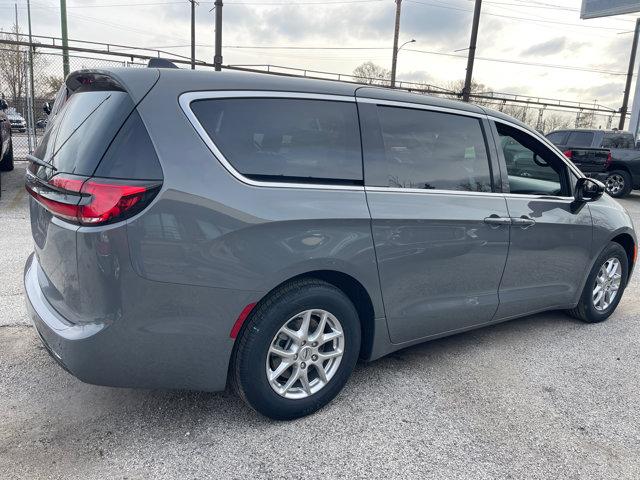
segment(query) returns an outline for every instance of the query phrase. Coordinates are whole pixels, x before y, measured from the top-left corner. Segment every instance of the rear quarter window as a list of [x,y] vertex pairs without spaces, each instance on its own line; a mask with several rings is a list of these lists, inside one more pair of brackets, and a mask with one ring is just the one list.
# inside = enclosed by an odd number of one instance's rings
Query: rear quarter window
[[608,133],[604,135],[602,144],[602,148],[611,148],[628,149],[632,149],[635,147],[634,143],[634,139],[633,135],[629,134],[613,133]]
[[567,145],[574,147],[581,147],[586,148],[591,147],[594,137],[594,133],[592,132],[575,131],[570,133],[567,141]]
[[299,99],[237,98],[197,100],[191,103],[191,109],[211,139],[235,170],[247,177],[258,180],[328,183],[362,184],[363,179],[359,127],[355,103],[351,102]]
[[547,139],[553,143],[555,145],[561,145],[566,143],[566,139],[568,134],[568,132],[553,132],[547,135]]

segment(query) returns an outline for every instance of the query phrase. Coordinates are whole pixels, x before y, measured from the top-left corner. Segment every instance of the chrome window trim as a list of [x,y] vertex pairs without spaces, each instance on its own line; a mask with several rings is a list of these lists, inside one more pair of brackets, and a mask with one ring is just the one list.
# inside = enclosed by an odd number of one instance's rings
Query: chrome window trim
[[575,201],[573,197],[539,195],[531,194],[517,194],[498,192],[484,192],[457,190],[424,189],[388,187],[376,186],[365,186],[365,191],[375,193],[404,193],[411,194],[440,195],[487,196],[492,196],[514,198],[523,198],[539,200],[566,202],[570,202]]
[[196,91],[183,93],[179,97],[179,105],[196,132],[216,158],[231,175],[243,183],[251,186],[260,187],[309,189],[364,191],[364,186],[356,186],[324,184],[312,184],[288,182],[273,182],[253,180],[247,177],[235,169],[218,148],[197,118],[190,106],[193,101],[207,99],[236,98],[284,98],[341,101],[355,103],[355,97],[349,96],[279,91],[233,91]]
[[582,172],[573,165],[568,163],[562,152],[542,135],[503,119],[482,113],[424,104],[377,99],[366,97],[359,97],[325,94],[282,91],[242,90],[231,90],[227,91],[199,91],[185,92],[179,96],[179,104],[183,112],[200,137],[217,159],[233,177],[245,184],[258,187],[313,189],[348,191],[367,191],[383,193],[404,193],[465,195],[480,196],[497,196],[556,201],[574,201],[573,197],[551,197],[539,195],[515,194],[500,192],[480,192],[456,190],[444,190],[436,189],[430,190],[406,188],[367,186],[354,186],[323,184],[311,184],[287,182],[272,182],[253,180],[245,176],[236,170],[217,147],[191,109],[190,105],[193,101],[207,99],[232,98],[284,98],[338,101],[373,104],[425,110],[459,115],[499,122],[519,130],[534,137],[551,149],[572,172],[579,178],[583,176]]
[[453,114],[467,116],[482,119],[486,119],[489,117],[485,114],[480,112],[474,112],[432,105],[388,100],[382,100],[365,97],[356,97],[356,101],[359,103],[364,103],[398,107],[403,108],[408,108],[426,110],[437,112]]

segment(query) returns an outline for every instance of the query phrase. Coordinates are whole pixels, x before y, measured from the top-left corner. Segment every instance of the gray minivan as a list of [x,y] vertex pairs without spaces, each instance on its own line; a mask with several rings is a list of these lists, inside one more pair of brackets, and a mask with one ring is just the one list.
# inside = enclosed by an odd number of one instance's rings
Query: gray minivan
[[636,259],[637,241],[629,214],[603,192],[603,184],[585,177],[547,139],[511,117],[470,104],[352,84],[257,74],[148,68],[80,71],[70,74],[27,173],[34,252],[27,261],[24,278],[30,314],[46,348],[63,367],[83,381],[108,386],[223,390],[228,381],[254,409],[272,418],[289,419],[312,413],[333,399],[344,386],[358,359],[372,360],[409,345],[549,309],[562,309],[587,322],[605,321],[618,305]]

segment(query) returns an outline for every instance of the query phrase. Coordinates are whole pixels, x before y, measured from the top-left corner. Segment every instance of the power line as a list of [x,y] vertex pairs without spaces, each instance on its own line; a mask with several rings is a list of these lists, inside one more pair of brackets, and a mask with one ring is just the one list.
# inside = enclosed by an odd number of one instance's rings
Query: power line
[[[225,2],[225,5],[247,5],[258,6],[263,5],[267,6],[280,5],[290,6],[321,5],[371,3],[379,3],[385,0],[340,0],[314,1],[300,1],[296,2],[276,1],[259,2],[255,1],[235,1]],[[100,4],[82,5],[67,5],[68,9],[91,8],[89,9],[100,8],[134,7],[151,6],[176,5],[183,5],[184,1],[167,1],[165,2],[149,2],[127,3]],[[214,4],[214,1],[202,1],[201,4]],[[42,5],[37,8],[55,8]],[[13,2],[6,3],[13,5]],[[24,8],[20,6],[19,8]]]
[[[486,12],[482,15],[486,15],[513,20],[526,21],[536,23],[547,23],[551,24],[592,29],[600,29],[616,31],[625,31],[625,29],[612,27],[585,25],[542,19],[537,19],[521,17]],[[472,10],[453,6],[427,2],[416,0],[405,0],[408,2],[421,5],[467,12],[472,12]]]
[[[512,60],[478,56],[477,60],[510,64],[549,68],[607,74],[608,75],[625,76],[626,72],[615,71],[604,69],[582,67],[576,66]],[[258,45],[254,46],[246,45],[225,45],[224,48],[233,49],[264,50],[388,50],[390,47],[329,47],[307,46],[274,46]],[[466,55],[453,53],[424,50],[406,48],[405,51],[413,52],[417,53],[467,59]],[[177,45],[162,48],[178,48],[187,46],[189,45]]]

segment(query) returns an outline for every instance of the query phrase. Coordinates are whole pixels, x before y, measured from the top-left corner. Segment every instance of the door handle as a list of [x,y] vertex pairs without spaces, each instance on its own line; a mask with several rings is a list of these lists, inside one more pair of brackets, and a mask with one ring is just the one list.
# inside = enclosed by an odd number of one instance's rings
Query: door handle
[[496,228],[502,225],[510,225],[512,219],[509,217],[501,217],[496,214],[492,214],[484,219],[484,222],[494,228]]
[[522,215],[521,217],[517,218],[512,218],[512,224],[515,225],[519,226],[523,229],[526,229],[536,224],[535,220],[526,215]]

